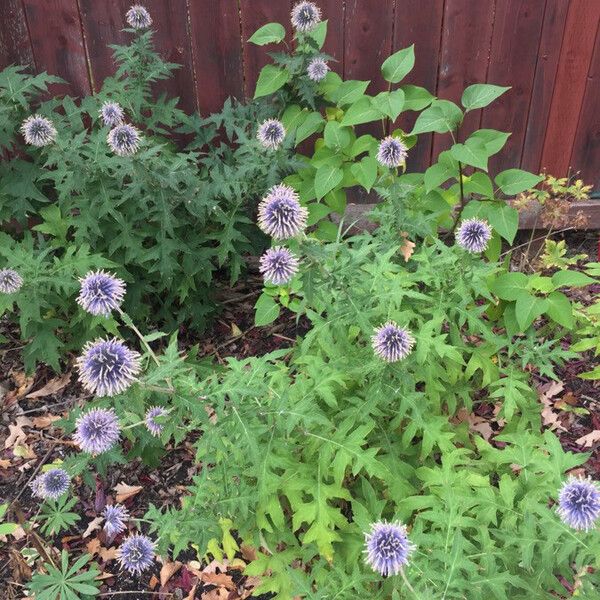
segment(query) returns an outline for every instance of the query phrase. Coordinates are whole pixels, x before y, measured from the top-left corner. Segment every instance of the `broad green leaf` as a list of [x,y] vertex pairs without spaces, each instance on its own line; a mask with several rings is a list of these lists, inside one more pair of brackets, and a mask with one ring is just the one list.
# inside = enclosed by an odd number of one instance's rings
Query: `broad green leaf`
[[268,23],[260,28],[250,37],[248,41],[260,46],[272,43],[278,43],[284,40],[286,32],[284,27],[278,23]]
[[311,112],[301,124],[297,127],[296,134],[296,146],[298,144],[315,133],[321,130],[325,123],[325,121],[319,112]]
[[349,155],[353,158],[365,152],[369,152],[375,149],[378,143],[376,139],[371,135],[366,134],[361,136],[355,140],[350,149]]
[[598,282],[597,280],[586,275],[578,271],[566,270],[562,270],[555,273],[552,277],[552,282],[556,288],[565,287],[584,287]]
[[255,326],[264,326],[269,324],[276,320],[280,312],[280,306],[270,295],[263,293],[258,299],[255,305],[256,312],[255,313]]
[[392,121],[396,120],[402,111],[404,103],[404,92],[400,89],[389,92],[382,92],[373,98],[373,105],[384,114],[389,117]]
[[404,93],[404,110],[419,111],[430,105],[435,98],[429,91],[422,87],[411,85],[404,85],[400,87]]
[[371,81],[365,81],[351,80],[349,81],[345,81],[340,84],[331,95],[331,99],[339,106],[343,106],[351,104],[355,102],[363,96],[370,82]]
[[493,199],[493,184],[490,178],[487,174],[477,171],[466,180],[464,184],[464,190],[465,194],[477,194],[489,199]]
[[378,163],[376,159],[367,155],[359,162],[352,165],[351,170],[357,181],[369,192],[374,184],[377,177]]
[[495,179],[495,182],[502,191],[507,195],[514,195],[534,187],[536,185],[544,178],[542,177],[520,169],[508,169],[498,174]]
[[457,178],[458,174],[458,163],[452,156],[449,151],[443,151],[438,157],[438,162],[427,169],[424,176],[425,189],[428,192],[434,189],[444,183],[451,178]]
[[320,49],[323,47],[327,34],[328,20],[323,20],[316,25],[312,30],[307,33],[307,36],[313,39],[317,45],[318,49]]
[[516,318],[521,331],[525,331],[533,322],[538,317],[548,310],[549,302],[547,299],[537,297],[527,292],[522,292],[517,296],[515,306]]
[[517,299],[521,294],[527,290],[528,279],[525,274],[517,272],[510,272],[499,275],[492,283],[490,287],[491,291],[503,300],[513,301]]
[[548,306],[546,313],[552,320],[569,329],[573,328],[574,324],[573,312],[571,303],[567,296],[561,292],[555,291],[547,296]]
[[315,225],[319,221],[324,218],[331,213],[331,208],[327,204],[314,202],[307,205],[307,207],[309,214],[307,221],[307,225],[310,226]]
[[343,180],[343,170],[337,167],[328,165],[324,165],[317,170],[315,177],[315,191],[317,200],[319,200],[336,187]]
[[470,135],[469,139],[476,139],[481,141],[484,143],[489,157],[497,153],[503,148],[511,134],[491,129],[480,129]]
[[369,97],[362,97],[349,107],[344,116],[341,123],[346,126],[362,124],[381,119],[382,115],[378,109],[374,107]]
[[325,195],[324,200],[327,205],[338,214],[343,215],[345,211],[347,203],[346,192],[342,189],[335,189]]
[[443,100],[435,100],[432,105],[421,113],[416,120],[415,125],[410,135],[413,135],[421,133],[434,132],[442,134],[454,131],[461,122],[463,117],[462,112],[458,106],[451,102]]
[[284,112],[282,116],[281,121],[286,129],[287,132],[293,131],[295,129],[306,119],[309,113],[301,108],[299,105],[290,105]]
[[330,121],[325,125],[324,136],[325,143],[329,148],[341,150],[345,148],[352,142],[352,134],[350,129],[341,125],[336,121]]
[[411,71],[414,66],[415,62],[414,44],[409,47],[396,52],[387,58],[382,64],[381,69],[384,79],[389,82],[394,83],[398,83]]
[[277,67],[273,65],[266,65],[261,71],[259,75],[254,96],[255,99],[261,97],[269,95],[275,92],[288,82],[290,75],[288,70]]
[[488,105],[497,98],[511,88],[487,84],[474,84],[465,89],[462,96],[461,102],[466,111],[482,108]]
[[464,164],[479,168],[483,170],[487,171],[488,155],[484,143],[478,140],[468,139],[464,144],[458,143],[453,145],[450,151],[452,156],[458,161]]

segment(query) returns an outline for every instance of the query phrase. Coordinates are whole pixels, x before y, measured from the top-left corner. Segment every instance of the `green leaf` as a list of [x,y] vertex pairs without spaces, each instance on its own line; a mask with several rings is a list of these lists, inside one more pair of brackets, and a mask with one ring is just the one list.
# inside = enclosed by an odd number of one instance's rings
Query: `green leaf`
[[487,220],[494,230],[510,243],[512,243],[517,232],[518,228],[519,215],[517,210],[502,201],[472,201],[464,209],[462,215],[463,218],[479,217]]
[[476,139],[482,141],[485,146],[489,157],[497,153],[503,148],[511,134],[491,129],[481,129],[474,132],[470,135],[469,139]]
[[438,162],[427,169],[424,176],[424,182],[426,191],[429,192],[445,182],[449,179],[458,177],[458,162],[454,159],[449,151],[443,151],[438,157]]
[[566,270],[562,270],[555,273],[552,277],[552,282],[556,288],[565,287],[584,287],[598,282],[597,280],[586,275],[578,271]]
[[279,89],[289,81],[290,75],[289,70],[270,65],[266,65],[261,71],[259,75],[254,96],[255,99],[261,97],[269,95],[273,93]]
[[260,28],[250,37],[248,41],[257,45],[261,46],[272,43],[279,43],[284,40],[286,34],[285,29],[281,24],[272,22],[265,25]]
[[442,134],[454,131],[461,122],[463,117],[462,112],[458,106],[451,102],[443,100],[436,100],[430,107],[425,110],[419,115],[411,132],[411,135],[430,132],[434,132]]
[[396,120],[402,111],[404,104],[404,92],[400,89],[389,92],[382,92],[373,98],[373,105],[381,112],[387,116],[393,121]]
[[559,324],[571,330],[574,326],[573,310],[571,303],[567,296],[561,292],[555,291],[550,294],[547,298],[548,302],[548,306],[546,313],[549,317]]
[[376,139],[371,135],[366,134],[361,136],[355,140],[351,147],[349,152],[349,156],[353,158],[365,152],[369,152],[373,150],[377,147],[378,143]]
[[311,112],[297,128],[296,133],[296,145],[309,137],[313,134],[321,130],[325,122],[325,121],[319,112]]
[[345,211],[347,203],[346,192],[342,189],[336,189],[325,195],[324,199],[326,204],[333,210],[339,214],[343,215]]
[[485,107],[497,98],[506,92],[511,87],[506,87],[487,84],[474,84],[465,89],[462,96],[461,103],[467,112],[473,110]]
[[429,91],[422,87],[411,85],[404,85],[399,88],[404,92],[404,110],[420,111],[430,105],[435,98]]
[[341,123],[346,126],[361,124],[381,119],[382,115],[378,109],[374,107],[369,97],[363,97],[356,101],[353,105],[349,107],[344,116]]
[[343,171],[339,167],[327,165],[322,165],[317,171],[315,177],[315,191],[317,200],[319,200],[336,187],[343,180]]
[[513,301],[517,299],[521,294],[527,290],[528,279],[525,274],[517,272],[510,272],[499,275],[492,283],[490,287],[491,291],[503,300]]
[[313,202],[307,205],[308,210],[309,214],[307,221],[307,225],[310,226],[314,225],[321,220],[331,213],[331,208],[326,204]]
[[301,108],[299,105],[291,105],[286,108],[281,118],[281,121],[286,129],[287,133],[299,127],[302,122],[306,119],[309,113]]
[[367,155],[359,162],[352,165],[351,170],[357,181],[369,192],[374,184],[377,177],[378,163],[376,159]]
[[496,176],[495,181],[499,188],[507,195],[515,195],[521,192],[532,188],[540,182],[543,178],[543,177],[518,169],[509,169],[500,173]]
[[493,188],[493,184],[490,178],[487,174],[477,171],[470,176],[464,183],[464,188],[465,194],[477,194],[489,199],[493,199],[494,193]]
[[347,147],[352,142],[352,135],[350,129],[341,125],[336,121],[328,121],[325,127],[324,136],[325,145],[332,149],[341,150]]
[[307,36],[311,38],[316,42],[318,49],[321,49],[324,45],[327,34],[328,20],[323,20],[316,25],[312,30],[307,33]]
[[349,105],[355,102],[363,96],[370,82],[371,81],[365,81],[351,80],[342,82],[333,92],[331,95],[331,100],[339,106]]
[[256,312],[255,313],[255,326],[265,326],[277,319],[280,313],[280,306],[270,295],[263,293],[258,299],[255,305]]
[[533,322],[538,317],[548,310],[549,303],[547,299],[538,297],[523,291],[517,296],[515,308],[517,321],[521,331],[525,331]]
[[450,152],[454,158],[464,164],[479,168],[487,171],[488,155],[483,142],[478,140],[469,139],[463,144],[459,143],[452,145]]
[[382,73],[385,80],[392,83],[398,83],[411,71],[414,66],[415,62],[414,44],[409,47],[396,52],[387,58],[382,65],[381,68]]

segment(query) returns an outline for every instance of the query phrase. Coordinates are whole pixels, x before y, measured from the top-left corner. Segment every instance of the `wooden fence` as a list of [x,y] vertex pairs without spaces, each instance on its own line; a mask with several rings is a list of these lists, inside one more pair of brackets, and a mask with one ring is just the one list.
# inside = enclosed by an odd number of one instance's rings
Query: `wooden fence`
[[[378,65],[393,51],[415,43],[417,62],[406,82],[425,86],[440,97],[458,101],[464,87],[476,81],[512,86],[512,90],[490,108],[468,114],[466,128],[488,127],[513,132],[503,155],[492,164],[493,170],[519,165],[535,172],[544,169],[559,176],[576,169],[590,183],[600,184],[600,38],[598,34],[600,0],[317,0],[329,22],[329,34],[325,50],[337,59],[333,68],[347,78],[372,80],[370,93],[383,87]],[[181,98],[181,107],[206,113],[219,109],[226,96],[252,96],[258,71],[267,61],[266,49],[245,42],[258,27],[273,20],[288,25],[291,0],[142,0],[154,18],[158,48],[168,60],[182,64],[174,79],[163,86]],[[94,92],[114,69],[109,43],[125,43],[130,35],[122,32],[125,12],[132,0],[0,0],[0,68],[12,63],[30,64],[35,71],[46,70],[69,81],[63,91],[78,95]],[[423,169],[446,145],[445,137],[431,134],[422,138],[411,154],[412,167]],[[410,118],[403,125],[411,127]]]

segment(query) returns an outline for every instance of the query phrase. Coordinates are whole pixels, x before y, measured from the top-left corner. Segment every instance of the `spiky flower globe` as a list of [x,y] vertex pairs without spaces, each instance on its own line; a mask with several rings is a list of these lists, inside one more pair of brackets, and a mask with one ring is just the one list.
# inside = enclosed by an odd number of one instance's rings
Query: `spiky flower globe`
[[105,126],[114,127],[123,123],[124,117],[124,112],[121,106],[115,102],[104,102],[100,110],[100,116]]
[[475,218],[463,220],[456,232],[455,237],[456,243],[470,253],[479,253],[484,251],[487,247],[488,243],[492,236],[492,230],[487,221]]
[[388,136],[381,141],[378,149],[377,158],[378,162],[382,165],[389,168],[395,168],[400,166],[406,161],[407,153],[407,148],[404,143],[400,140],[391,136]]
[[408,564],[410,556],[415,547],[408,539],[406,527],[399,522],[381,522],[372,523],[370,532],[365,534],[365,561],[375,571],[385,577],[398,574],[404,566]]
[[283,285],[289,283],[298,270],[299,262],[293,253],[285,247],[274,247],[267,250],[260,259],[259,269],[263,276],[266,283],[270,283],[274,285]]
[[134,127],[128,124],[121,124],[111,129],[107,136],[107,142],[113,152],[120,156],[129,156],[135,154],[139,148],[141,138],[138,130]]
[[20,129],[22,133],[26,143],[38,147],[43,147],[53,142],[57,135],[57,131],[51,120],[40,115],[32,115],[23,121]]
[[295,29],[301,32],[307,32],[313,29],[321,20],[321,10],[315,3],[308,1],[303,1],[296,4],[293,8],[291,14],[291,23]]
[[120,435],[120,427],[117,415],[113,409],[106,409],[96,408],[89,411],[78,418],[76,422],[76,429],[73,439],[83,451],[96,456],[109,450],[118,442]]
[[147,9],[141,5],[132,5],[126,13],[126,19],[128,24],[134,29],[144,29],[150,27],[152,23],[152,19]]
[[120,340],[114,339],[100,339],[88,343],[84,346],[82,355],[76,359],[76,363],[79,370],[79,379],[86,389],[99,397],[112,396],[122,393],[134,383],[141,369],[139,353],[128,348]]
[[147,428],[152,435],[156,437],[160,436],[164,428],[164,424],[156,420],[157,417],[162,417],[168,414],[167,410],[160,406],[151,407],[146,413],[145,418],[145,424]]
[[399,326],[393,321],[389,321],[375,329],[375,333],[372,337],[372,346],[377,356],[389,363],[396,362],[405,358],[411,353],[415,340],[409,331]]
[[596,522],[600,516],[600,490],[595,482],[590,479],[571,477],[564,484],[560,491],[557,511],[563,522],[576,530],[588,530],[594,528]]
[[44,499],[51,499],[56,500],[67,492],[70,485],[71,479],[68,473],[63,468],[53,468],[39,475],[31,484],[32,490],[35,495]]
[[257,138],[263,147],[270,149],[276,149],[281,145],[285,138],[286,132],[285,128],[279,120],[273,119],[268,119],[259,126],[257,133]]
[[134,534],[125,539],[117,551],[117,558],[122,568],[133,574],[139,574],[151,566],[154,560],[154,543],[146,536],[138,534]]
[[80,279],[81,286],[79,295],[77,299],[78,304],[85,310],[94,315],[100,315],[108,317],[114,309],[118,309],[123,300],[125,293],[125,284],[122,280],[111,274],[103,271],[98,271],[94,272],[89,272],[84,278]]
[[326,76],[330,69],[326,61],[320,58],[314,58],[309,64],[307,68],[307,74],[309,78],[313,81],[318,82],[322,81]]
[[7,294],[15,293],[22,287],[23,283],[23,279],[16,271],[12,269],[7,268],[0,270],[0,292]]
[[122,504],[118,504],[114,505],[107,505],[104,510],[103,514],[105,521],[103,529],[109,537],[113,537],[120,533],[126,529],[126,524],[129,518],[128,510]]
[[258,224],[262,231],[276,239],[287,239],[295,236],[302,232],[306,227],[308,212],[306,208],[300,205],[298,196],[294,189],[284,184],[280,184],[272,187],[259,205],[258,216]]

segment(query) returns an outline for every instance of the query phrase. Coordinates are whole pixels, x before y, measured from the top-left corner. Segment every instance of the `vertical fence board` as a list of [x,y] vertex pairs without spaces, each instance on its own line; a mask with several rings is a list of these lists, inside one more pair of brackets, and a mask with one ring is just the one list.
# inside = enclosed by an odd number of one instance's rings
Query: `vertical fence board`
[[86,56],[77,0],[22,0],[26,13],[30,36],[37,69],[41,71],[45,70],[52,74],[60,76],[67,81],[67,85],[53,86],[53,93],[68,93],[80,96],[89,93],[91,89],[88,73]]
[[344,68],[344,39],[345,5],[341,0],[320,0],[319,5],[322,9],[322,18],[328,20],[328,27],[327,38],[322,51],[334,57],[335,61],[330,64],[331,69],[337,73],[343,76]]
[[[478,0],[475,4],[470,0],[446,0],[437,95],[441,98],[450,100],[459,104],[464,88],[475,83],[482,83],[486,81],[490,47],[492,34],[496,0]],[[481,110],[476,110],[466,115],[462,129],[461,138],[465,138],[480,126]],[[445,150],[452,144],[448,135],[434,134],[432,160],[435,160],[441,151]]]
[[[442,25],[444,4],[443,0],[397,0],[396,6],[393,48],[393,53],[415,43],[415,66],[402,83],[412,84],[424,87],[435,94],[438,73],[440,46],[440,33]],[[429,166],[431,155],[432,134],[421,134],[417,143],[410,151],[407,163],[408,169],[412,171],[422,171]],[[413,127],[418,113],[410,112],[402,116],[399,125],[406,131],[410,131]]]
[[12,64],[21,65],[28,65],[33,68],[36,68],[28,32],[25,14],[22,5],[21,0],[2,0],[0,3],[0,70]]
[[571,151],[577,130],[578,118],[582,105],[589,68],[600,16],[600,2],[596,0],[571,0],[569,8],[557,73],[555,89],[551,105],[549,121],[542,154],[541,167],[554,175],[563,176],[568,172]]
[[191,2],[190,7],[191,34],[196,80],[196,93],[199,109],[202,114],[218,111],[227,97],[231,96],[240,99],[244,97],[244,79],[239,7],[237,0],[220,0],[220,3],[202,2]]

